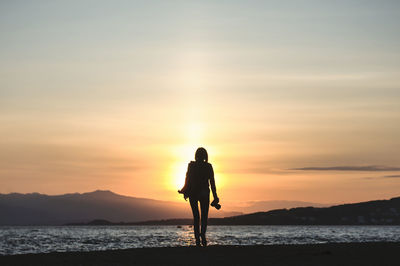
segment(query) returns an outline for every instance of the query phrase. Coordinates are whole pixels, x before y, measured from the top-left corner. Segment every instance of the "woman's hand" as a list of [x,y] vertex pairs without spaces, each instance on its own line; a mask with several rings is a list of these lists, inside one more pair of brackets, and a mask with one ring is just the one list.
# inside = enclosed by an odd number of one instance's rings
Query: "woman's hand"
[[219,199],[218,196],[215,196],[214,199],[214,201],[216,204],[219,203]]
[[212,201],[210,205],[211,205],[211,206],[216,208],[218,211],[221,207],[221,205],[219,203],[219,199],[218,197],[214,197],[213,203]]
[[185,192],[182,190],[178,190],[179,195],[180,194],[183,194],[185,201],[187,201],[188,195],[187,197],[187,193],[186,195]]

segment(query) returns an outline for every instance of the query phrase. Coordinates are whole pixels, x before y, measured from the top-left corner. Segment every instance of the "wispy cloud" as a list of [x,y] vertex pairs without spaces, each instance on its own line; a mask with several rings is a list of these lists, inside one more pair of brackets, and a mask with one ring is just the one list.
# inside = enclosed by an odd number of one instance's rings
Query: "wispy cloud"
[[385,178],[400,178],[400,175],[385,175],[387,176],[382,176]]
[[378,179],[393,178],[400,178],[400,175],[384,175],[386,176],[382,176],[368,177],[364,177],[361,179],[370,179],[368,180]]
[[[400,167],[382,166],[373,165],[369,165],[367,166],[338,166],[320,167],[316,167],[310,166],[312,167],[292,168],[288,170],[314,171],[369,171],[373,172],[384,171],[400,171]],[[400,177],[400,175],[398,176],[390,176],[391,177]],[[389,177],[389,176],[385,176],[385,177]]]

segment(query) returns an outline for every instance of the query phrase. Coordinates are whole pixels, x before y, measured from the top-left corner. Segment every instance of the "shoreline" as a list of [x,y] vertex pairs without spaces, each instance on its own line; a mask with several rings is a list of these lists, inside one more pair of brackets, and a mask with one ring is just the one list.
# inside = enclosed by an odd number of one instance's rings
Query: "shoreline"
[[365,242],[363,243],[341,243],[286,245],[234,246],[212,246],[201,248],[191,246],[183,247],[143,248],[115,250],[80,252],[59,252],[0,256],[0,265],[399,265],[398,253],[400,249],[400,242]]

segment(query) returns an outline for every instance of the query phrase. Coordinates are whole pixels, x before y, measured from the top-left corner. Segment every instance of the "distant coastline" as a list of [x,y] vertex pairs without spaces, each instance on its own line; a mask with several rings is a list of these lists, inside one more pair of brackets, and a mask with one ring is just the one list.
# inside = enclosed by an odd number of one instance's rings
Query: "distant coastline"
[[[209,225],[400,225],[400,197],[387,200],[382,200],[340,205],[323,208],[306,207],[298,208],[273,210],[266,212],[260,212],[249,214],[220,218],[209,218]],[[192,225],[192,219],[183,218],[183,219],[176,218],[172,219],[153,220],[138,222],[122,222],[116,223],[101,219],[97,219],[87,223],[69,223],[66,225]]]

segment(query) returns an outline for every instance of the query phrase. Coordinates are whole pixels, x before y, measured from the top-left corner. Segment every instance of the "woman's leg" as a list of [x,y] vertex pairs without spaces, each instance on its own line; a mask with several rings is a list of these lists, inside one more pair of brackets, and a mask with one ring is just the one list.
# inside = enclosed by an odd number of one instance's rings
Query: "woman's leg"
[[200,199],[201,217],[201,234],[203,245],[204,246],[206,246],[207,245],[206,236],[207,225],[208,221],[209,203],[209,194],[205,197]]
[[196,240],[196,245],[198,245],[200,244],[200,240],[199,235],[200,237],[199,222],[200,218],[198,206],[198,201],[197,199],[189,198],[190,204],[192,210],[194,222],[193,228],[194,226],[194,232]]

